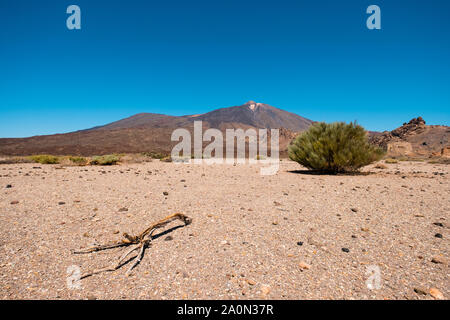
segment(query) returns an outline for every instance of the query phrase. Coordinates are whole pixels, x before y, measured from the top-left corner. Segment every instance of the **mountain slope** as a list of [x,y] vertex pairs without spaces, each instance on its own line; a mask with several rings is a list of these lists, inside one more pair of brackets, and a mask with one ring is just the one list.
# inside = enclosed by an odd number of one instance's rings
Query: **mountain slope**
[[310,120],[297,115],[265,104],[249,101],[243,105],[217,109],[210,112],[198,115],[176,116],[170,116],[159,114],[143,113],[105,125],[105,126],[93,128],[93,130],[102,130],[138,128],[173,128],[191,126],[194,121],[203,121],[207,127],[220,129],[229,128],[233,128],[237,125],[242,125],[242,127],[269,128],[285,128],[294,131],[302,131],[308,128],[314,122]]
[[169,153],[177,142],[171,142],[171,133],[178,128],[185,128],[192,132],[194,121],[203,121],[203,129],[212,128],[217,128],[223,131],[228,128],[266,128],[271,129],[282,128],[280,135],[280,150],[286,149],[289,142],[295,136],[295,132],[302,131],[308,128],[312,121],[299,116],[265,104],[251,101],[241,106],[218,109],[204,114],[183,116],[171,116],[159,114],[143,113],[102,126],[70,133],[14,139],[0,139],[0,155],[25,155],[46,153],[61,155],[90,155],[114,153],[134,153],[151,151]]

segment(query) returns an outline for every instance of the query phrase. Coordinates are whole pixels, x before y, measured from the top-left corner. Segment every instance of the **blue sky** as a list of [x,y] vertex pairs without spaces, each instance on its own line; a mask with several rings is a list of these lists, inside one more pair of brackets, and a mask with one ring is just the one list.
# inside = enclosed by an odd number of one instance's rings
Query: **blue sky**
[[[317,121],[357,121],[369,130],[390,130],[419,115],[431,124],[450,124],[450,1],[427,0],[344,0],[287,1],[283,0],[185,0],[181,1],[107,0],[0,0],[0,137],[19,137],[67,132],[108,123],[141,112],[149,112],[179,115],[203,113],[216,108],[243,104],[249,100],[266,103]],[[367,30],[365,9],[372,4],[380,6],[382,14],[382,30]],[[73,3],[80,6],[82,14],[82,30],[66,29],[66,8]]]

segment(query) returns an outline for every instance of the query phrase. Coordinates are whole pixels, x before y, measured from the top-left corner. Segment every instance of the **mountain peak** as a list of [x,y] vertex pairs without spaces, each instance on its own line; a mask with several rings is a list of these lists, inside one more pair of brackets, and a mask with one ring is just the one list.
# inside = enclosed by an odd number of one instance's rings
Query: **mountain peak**
[[242,106],[248,107],[250,110],[254,111],[263,104],[259,103],[258,103],[252,100],[249,101]]

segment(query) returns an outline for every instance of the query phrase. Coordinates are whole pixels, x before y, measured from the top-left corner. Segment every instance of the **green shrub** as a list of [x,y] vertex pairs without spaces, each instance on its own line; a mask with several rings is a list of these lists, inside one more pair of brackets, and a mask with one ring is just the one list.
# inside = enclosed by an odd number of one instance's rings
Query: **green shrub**
[[91,165],[113,165],[117,164],[118,161],[119,163],[120,157],[116,155],[106,155],[102,156],[94,156],[90,162]]
[[168,157],[165,157],[159,160],[162,162],[172,162],[172,157],[170,156],[166,156]]
[[390,164],[394,164],[398,163],[398,160],[390,158],[389,158],[385,160],[385,163]]
[[50,155],[34,155],[29,158],[34,162],[42,164],[57,164],[61,161],[60,160],[58,157]]
[[69,160],[73,163],[77,165],[82,166],[86,165],[88,162],[88,160],[87,159],[83,157],[78,157],[73,156],[69,157]]
[[320,123],[315,123],[305,132],[296,137],[289,147],[289,158],[310,169],[333,174],[337,173],[352,172],[356,171],[362,167],[381,159],[384,153],[381,149],[369,144],[366,132],[363,127],[354,123],[346,124],[342,122],[330,123],[332,124]]
[[0,160],[0,164],[12,164],[29,163],[33,163],[34,161],[29,157],[7,157],[9,158],[2,159]]
[[162,153],[154,152],[145,152],[141,154],[144,156],[149,157],[153,159],[160,159],[160,160],[168,156]]

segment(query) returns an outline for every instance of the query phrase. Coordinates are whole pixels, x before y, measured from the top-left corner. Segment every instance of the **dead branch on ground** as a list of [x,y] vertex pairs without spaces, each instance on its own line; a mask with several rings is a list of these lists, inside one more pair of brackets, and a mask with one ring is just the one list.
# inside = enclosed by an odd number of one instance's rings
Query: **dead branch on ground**
[[[72,250],[72,254],[85,254],[119,247],[130,246],[132,247],[124,253],[119,259],[117,263],[112,266],[92,271],[81,276],[81,279],[103,272],[113,272],[129,262],[133,262],[127,272],[127,276],[131,271],[131,270],[139,264],[144,254],[145,249],[150,246],[153,236],[154,231],[163,227],[175,220],[181,220],[185,226],[191,224],[192,219],[180,213],[175,213],[153,224],[137,236],[132,236],[126,233],[123,234],[124,239],[119,242],[103,245],[95,246],[80,250]],[[125,259],[132,253],[139,250],[138,254],[134,257],[128,260]]]

